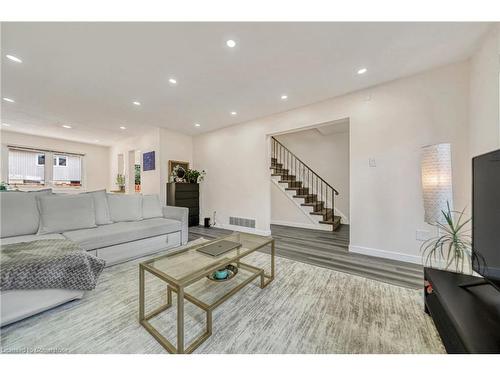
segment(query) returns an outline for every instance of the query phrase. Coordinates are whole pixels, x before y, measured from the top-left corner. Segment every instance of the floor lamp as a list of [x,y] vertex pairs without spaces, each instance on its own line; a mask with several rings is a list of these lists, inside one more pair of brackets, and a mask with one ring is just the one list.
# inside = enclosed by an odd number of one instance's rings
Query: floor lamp
[[447,203],[453,209],[452,171],[451,154],[451,146],[448,142],[422,147],[421,158],[421,174],[423,195],[424,209],[425,213],[424,217],[424,221],[432,225],[438,222],[443,222],[444,218],[442,212],[447,210]]

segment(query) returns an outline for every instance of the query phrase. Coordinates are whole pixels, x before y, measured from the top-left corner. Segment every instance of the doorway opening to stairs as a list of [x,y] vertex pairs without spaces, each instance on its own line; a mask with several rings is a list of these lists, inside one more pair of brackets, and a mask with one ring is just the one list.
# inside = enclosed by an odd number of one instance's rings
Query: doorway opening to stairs
[[271,184],[271,224],[290,227],[332,232],[345,231],[350,222],[349,213],[349,178],[350,162],[349,141],[350,135],[349,120],[346,119],[272,135],[270,139],[270,156],[269,164]]

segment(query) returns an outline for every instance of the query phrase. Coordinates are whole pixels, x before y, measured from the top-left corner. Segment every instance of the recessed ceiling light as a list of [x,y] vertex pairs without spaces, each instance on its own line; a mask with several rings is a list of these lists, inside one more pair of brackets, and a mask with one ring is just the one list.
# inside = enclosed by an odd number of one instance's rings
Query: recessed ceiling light
[[236,42],[233,40],[231,39],[226,41],[226,45],[231,48],[234,48],[236,46]]
[[7,102],[14,103],[15,101],[14,100],[10,98],[4,97],[3,100]]
[[127,129],[125,126],[120,126],[120,129],[124,130]]
[[10,124],[6,123],[2,123],[2,126],[8,127],[12,126]]
[[133,104],[137,106],[141,106],[141,103],[137,101],[134,101]]
[[93,141],[96,143],[99,143],[101,141],[97,139]]
[[177,80],[174,78],[169,78],[169,80],[168,80],[170,84],[175,85],[177,84]]
[[15,56],[7,54],[6,57],[10,60],[18,63],[22,63],[22,60],[19,58]]
[[229,113],[233,116],[236,116],[237,114],[237,112],[235,111],[233,111]]
[[63,128],[70,129],[73,127],[69,125],[62,125]]
[[286,95],[281,95],[281,99],[283,100],[287,100],[288,98],[288,96]]
[[195,127],[199,127],[202,126],[198,123],[195,123],[194,125]]
[[359,75],[363,74],[367,72],[367,68],[362,68],[358,70],[357,73]]

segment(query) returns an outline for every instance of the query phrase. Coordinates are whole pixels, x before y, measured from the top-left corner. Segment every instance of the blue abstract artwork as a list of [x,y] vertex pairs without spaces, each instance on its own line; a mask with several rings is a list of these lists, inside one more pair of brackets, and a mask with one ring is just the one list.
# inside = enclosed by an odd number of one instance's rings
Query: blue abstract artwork
[[143,153],[143,171],[146,171],[155,170],[155,151],[153,151],[149,152]]

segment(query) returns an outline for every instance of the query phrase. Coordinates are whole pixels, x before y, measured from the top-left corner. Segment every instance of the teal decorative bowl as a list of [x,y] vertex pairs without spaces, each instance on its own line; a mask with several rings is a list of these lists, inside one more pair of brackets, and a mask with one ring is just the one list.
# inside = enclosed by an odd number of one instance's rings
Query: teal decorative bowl
[[228,277],[228,270],[226,269],[221,269],[223,270],[219,270],[215,271],[214,276],[215,279],[220,279],[218,280],[225,279]]
[[208,279],[217,282],[223,282],[231,279],[238,273],[238,269],[235,265],[229,264],[225,269],[221,269],[214,272],[211,275],[207,276]]

